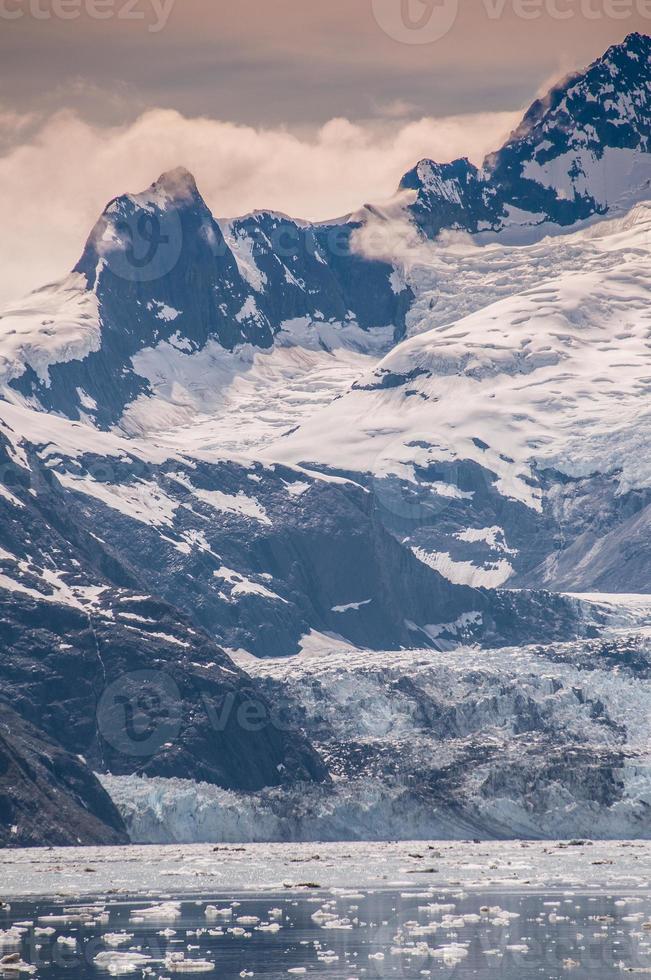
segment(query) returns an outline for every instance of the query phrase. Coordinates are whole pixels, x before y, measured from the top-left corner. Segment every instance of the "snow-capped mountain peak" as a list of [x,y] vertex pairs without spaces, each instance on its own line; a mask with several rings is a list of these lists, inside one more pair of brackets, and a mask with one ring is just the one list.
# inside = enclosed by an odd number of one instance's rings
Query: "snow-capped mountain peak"
[[[614,113],[619,110],[615,125],[630,125],[631,130],[637,130],[634,139],[647,147],[649,138],[648,113],[649,72],[648,67],[651,54],[651,37],[633,32],[620,44],[611,47],[583,73],[575,72],[556,83],[544,98],[537,99],[526,112],[522,122],[509,139],[508,144],[540,135],[539,126],[544,131],[563,126],[570,135],[580,126],[587,113],[594,115],[602,112],[614,120]],[[625,106],[618,100],[629,96],[631,101],[626,103],[627,119],[622,118],[621,110]]]
[[155,193],[162,193],[171,201],[196,200],[201,197],[193,174],[183,166],[179,166],[171,170],[164,172],[151,186],[151,191]]
[[[354,344],[366,350],[403,338],[415,297],[399,260],[389,253],[378,257],[355,248],[357,231],[378,219],[378,209],[370,206],[341,221],[313,224],[264,210],[230,221],[216,221],[189,171],[180,166],[161,175],[146,191],[114,198],[101,215],[74,270],[76,284],[86,282],[89,301],[80,305],[96,310],[93,330],[82,329],[82,344],[38,344],[39,356],[25,357],[21,374],[20,350],[29,353],[30,345],[0,340],[0,354],[13,368],[4,376],[19,395],[73,418],[90,418],[101,428],[119,423],[127,407],[151,395],[152,379],[134,369],[134,358],[151,349],[159,360],[205,350],[211,342],[228,351],[247,344],[257,349],[270,350],[277,337],[300,336],[311,346],[355,335]],[[648,36],[633,33],[620,45],[614,46],[584,72],[563,80],[532,106],[506,144],[478,169],[465,158],[442,164],[425,159],[404,176],[399,190],[411,192],[412,201],[405,213],[432,239],[443,229],[469,231],[485,241],[497,234],[534,241],[579,221],[627,211],[637,201],[651,196],[649,73],[651,41]],[[39,333],[39,310],[35,308],[33,330],[21,314],[20,332]],[[80,389],[98,406],[91,416],[77,396]]]
[[567,225],[614,210],[622,212],[649,195],[651,175],[650,150],[651,118],[651,37],[632,33],[619,45],[613,46],[584,72],[572,74],[553,86],[546,96],[535,101],[503,147],[487,157],[480,171],[462,160],[444,166],[424,159],[403,179],[402,186],[414,188],[418,193],[414,216],[431,238],[445,228],[455,227],[472,232],[497,231],[513,226],[538,226],[547,230],[548,224]]

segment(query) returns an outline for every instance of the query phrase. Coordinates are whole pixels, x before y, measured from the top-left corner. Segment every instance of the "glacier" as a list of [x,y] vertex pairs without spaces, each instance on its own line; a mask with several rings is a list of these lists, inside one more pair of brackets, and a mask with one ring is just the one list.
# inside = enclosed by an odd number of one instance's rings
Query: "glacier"
[[259,683],[274,710],[275,724],[284,729],[299,726],[326,761],[334,782],[238,793],[187,780],[101,775],[101,779],[123,816],[132,839],[140,843],[447,839],[554,838],[586,837],[610,839],[647,837],[651,787],[648,723],[651,697],[651,604],[648,599],[612,597],[607,603],[611,626],[607,639],[482,651],[468,646],[446,651],[373,652],[329,644],[325,637],[296,659],[258,660],[233,653]]

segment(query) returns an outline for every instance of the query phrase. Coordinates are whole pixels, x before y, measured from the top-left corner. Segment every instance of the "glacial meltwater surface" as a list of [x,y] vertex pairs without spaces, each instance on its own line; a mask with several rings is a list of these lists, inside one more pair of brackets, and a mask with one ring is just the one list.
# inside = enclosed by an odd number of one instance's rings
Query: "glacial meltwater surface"
[[0,975],[3,980],[18,980],[31,975],[41,980],[104,980],[110,976],[131,974],[156,980],[182,973],[201,973],[223,980],[241,977],[285,978],[306,975],[343,980],[355,978],[412,977],[504,978],[510,980],[576,978],[603,980],[629,972],[651,973],[651,896],[573,891],[529,894],[504,891],[470,893],[452,890],[306,889],[302,893],[224,894],[177,900],[167,894],[148,901],[118,900],[109,894],[81,903],[15,900],[0,910]]

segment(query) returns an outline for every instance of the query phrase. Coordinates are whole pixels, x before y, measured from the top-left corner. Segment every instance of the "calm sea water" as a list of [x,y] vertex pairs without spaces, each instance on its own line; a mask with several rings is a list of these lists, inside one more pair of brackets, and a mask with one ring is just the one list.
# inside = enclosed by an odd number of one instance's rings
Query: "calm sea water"
[[[418,977],[503,978],[510,980],[573,978],[600,980],[622,975],[622,968],[643,972],[651,971],[651,932],[643,928],[651,917],[651,900],[648,896],[476,894],[363,892],[337,893],[322,891],[297,895],[279,894],[256,897],[211,896],[181,901],[179,917],[139,920],[141,910],[155,901],[117,902],[113,896],[101,897],[97,904],[106,906],[103,920],[83,924],[78,921],[48,922],[41,917],[73,915],[71,903],[40,902],[17,902],[0,914],[0,929],[7,930],[16,924],[23,931],[17,941],[3,935],[0,957],[19,951],[24,962],[35,966],[38,980],[102,980],[117,973],[157,979],[177,976],[169,955],[211,961],[215,969],[201,975],[221,980],[251,976],[273,978],[301,976],[340,978]],[[119,956],[111,971],[94,963],[96,955],[109,950],[150,955],[152,962],[131,967]],[[232,918],[206,918],[206,905],[232,908]],[[117,946],[107,946],[104,936],[124,931],[134,938]],[[454,917],[429,935],[421,930],[431,922],[442,922],[445,915]],[[10,970],[3,977],[20,980],[30,975]],[[36,931],[48,927],[55,930],[50,936]],[[156,901],[170,901],[174,896],[159,896]],[[436,903],[449,908],[426,908]]]

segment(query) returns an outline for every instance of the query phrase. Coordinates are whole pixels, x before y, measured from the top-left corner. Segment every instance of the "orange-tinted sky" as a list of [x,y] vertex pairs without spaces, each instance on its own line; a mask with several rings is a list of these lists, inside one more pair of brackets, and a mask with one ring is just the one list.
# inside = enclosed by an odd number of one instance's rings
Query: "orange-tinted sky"
[[[583,67],[632,30],[651,31],[651,0],[104,0],[0,0],[0,214],[0,305],[69,271],[80,255],[85,238],[108,199],[124,192],[142,190],[163,171],[182,164],[192,171],[215,216],[231,216],[256,208],[274,208],[298,217],[322,219],[340,215],[368,201],[383,201],[395,191],[403,174],[425,155],[443,161],[465,154],[477,162],[501,144],[538,92],[562,74]],[[409,43],[438,34],[432,43]]]
[[[0,0],[0,10],[17,14],[10,20],[0,16],[0,108],[22,112],[72,105],[97,121],[124,122],[146,107],[172,107],[186,114],[253,123],[314,125],[338,115],[358,120],[380,115],[413,116],[519,108],[552,76],[585,64],[632,30],[651,32],[651,0]],[[446,4],[458,4],[458,15],[449,33],[434,43],[408,44],[387,35],[379,24],[405,2],[408,16],[413,24],[443,15]],[[77,19],[63,20],[53,14],[60,9],[73,19],[77,2],[83,12]],[[102,21],[90,17],[87,10],[102,12]]]

